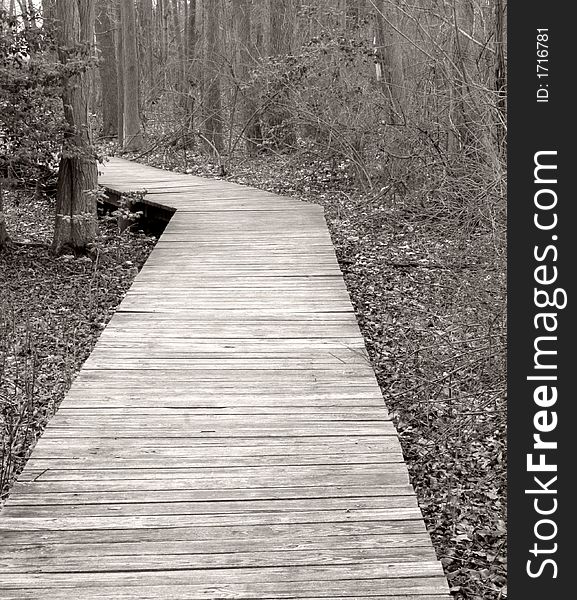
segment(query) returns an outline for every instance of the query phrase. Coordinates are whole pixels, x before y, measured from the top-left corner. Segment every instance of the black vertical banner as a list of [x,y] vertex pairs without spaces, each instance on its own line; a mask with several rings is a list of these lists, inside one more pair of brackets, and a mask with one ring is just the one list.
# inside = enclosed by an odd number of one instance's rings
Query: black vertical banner
[[574,508],[577,502],[570,489],[577,480],[577,431],[574,418],[577,399],[573,383],[577,378],[577,353],[573,349],[576,339],[575,316],[577,265],[577,233],[572,209],[577,202],[572,184],[577,168],[573,137],[576,127],[568,106],[575,103],[573,91],[576,31],[569,14],[570,3],[528,1],[509,3],[508,8],[508,296],[508,598],[515,600],[571,597],[576,573],[573,557],[577,556]]

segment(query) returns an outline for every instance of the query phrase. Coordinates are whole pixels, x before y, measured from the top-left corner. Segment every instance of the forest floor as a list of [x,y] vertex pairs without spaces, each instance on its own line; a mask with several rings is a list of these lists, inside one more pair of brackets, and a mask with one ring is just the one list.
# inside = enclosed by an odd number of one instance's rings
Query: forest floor
[[[296,163],[282,157],[268,157],[231,165],[226,179],[323,205],[335,248],[384,399],[397,427],[415,490],[435,547],[456,600],[500,600],[506,598],[506,279],[503,232],[481,222],[467,210],[449,217],[421,200],[391,191],[358,190],[345,173],[320,162]],[[154,244],[154,238],[126,231],[119,235],[116,225],[102,220],[101,233],[93,258],[55,257],[49,251],[52,209],[49,199],[35,200],[26,195],[4,200],[9,232],[18,243],[0,254],[0,356],[0,388],[4,434],[2,484],[6,493],[10,477],[24,464],[26,455],[56,407]],[[219,170],[197,155],[184,161],[180,155],[163,152],[138,159],[154,166],[215,178]],[[12,452],[6,453],[6,439],[12,444]],[[31,426],[21,427],[23,417]]]
[[92,350],[100,334],[154,246],[155,239],[142,233],[126,231],[120,233],[115,219],[99,219],[100,233],[90,256],[76,257],[68,253],[57,257],[50,250],[53,233],[54,200],[47,197],[36,198],[34,192],[23,191],[8,193],[4,199],[4,211],[11,242],[0,254],[0,507],[16,475],[21,471],[33,446],[70,386],[72,380]]
[[456,600],[499,600],[507,598],[506,465],[506,294],[505,218],[487,219],[470,202],[451,214],[415,194],[403,195],[389,189],[359,190],[345,169],[336,168],[327,161],[300,161],[281,156],[270,156],[229,164],[227,177],[220,177],[219,169],[202,157],[164,150],[133,159],[162,168],[201,176],[222,178],[322,205],[340,264],[384,399],[397,427],[411,479],[436,550]]

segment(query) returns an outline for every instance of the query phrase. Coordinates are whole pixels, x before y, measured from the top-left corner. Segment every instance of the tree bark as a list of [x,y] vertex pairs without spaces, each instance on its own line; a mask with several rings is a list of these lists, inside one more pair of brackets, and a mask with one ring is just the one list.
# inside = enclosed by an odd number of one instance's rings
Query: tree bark
[[120,6],[121,10],[123,81],[123,149],[127,151],[136,151],[141,150],[144,144],[141,127],[139,99],[139,77],[136,32],[136,16],[133,0],[121,0]]
[[470,52],[470,40],[460,32],[463,31],[471,36],[473,32],[474,8],[471,0],[453,0],[454,37],[453,42],[453,61],[457,67],[451,86],[451,104],[450,108],[451,124],[449,131],[449,149],[451,153],[459,152],[470,144],[470,113],[468,82],[471,59]]
[[222,115],[221,98],[220,73],[219,26],[219,0],[205,0],[203,4],[205,40],[203,96],[203,133],[210,153],[214,155],[221,154],[223,147]]
[[251,19],[251,0],[234,0],[233,5],[237,40],[240,47],[239,55],[238,76],[240,81],[245,84],[242,95],[242,119],[244,126],[245,147],[248,155],[254,155],[262,141],[262,132],[260,124],[260,116],[257,111],[258,106],[255,97],[255,84],[246,85],[250,74],[250,69],[254,66],[258,50],[253,42],[251,32],[252,28]]
[[197,32],[197,24],[196,20],[197,6],[196,0],[184,1],[187,7],[186,22],[187,23],[185,40],[186,65],[185,92],[185,112],[187,124],[187,133],[185,143],[187,146],[194,145],[194,127],[195,115],[194,117],[196,94],[195,67]]
[[124,91],[125,87],[124,66],[123,29],[121,21],[121,10],[119,4],[117,7],[116,51],[117,77],[117,117],[118,143],[121,149],[124,147],[125,140],[124,133],[125,129],[124,122]]
[[506,150],[505,144],[506,140],[507,100],[507,79],[505,53],[506,33],[506,29],[505,4],[504,0],[495,0],[495,45],[496,49],[495,70],[495,89],[497,96],[497,101],[498,119],[496,125],[496,133],[497,145],[501,154],[505,156]]
[[144,79],[151,90],[154,86],[154,63],[153,48],[155,36],[153,24],[153,5],[152,0],[141,0],[140,5],[140,16],[142,29],[141,31],[143,39],[142,41],[144,49],[144,56],[141,62],[144,66]]
[[172,17],[173,31],[177,52],[177,63],[175,71],[175,88],[177,92],[182,93],[184,87],[185,69],[185,62],[184,43],[178,4],[177,0],[172,0]]
[[168,60],[168,15],[167,4],[168,0],[157,0],[157,16],[160,35],[160,55],[159,60],[163,81],[162,87],[166,88],[166,67]]
[[[293,0],[269,0],[269,56],[278,57],[290,54],[292,50],[294,24],[294,11]],[[276,95],[275,104],[268,117],[268,123],[273,135],[274,144],[277,148],[290,147],[296,145],[296,135],[290,121],[291,116],[288,106],[291,91],[286,87]]]
[[293,0],[270,0],[270,13],[269,11],[270,25],[269,53],[272,57],[290,53],[292,49],[292,33],[294,24],[293,19]]
[[376,54],[376,77],[389,101],[389,117],[391,122],[395,122],[395,115],[402,110],[402,68],[399,55],[397,51],[397,36],[391,24],[394,17],[387,0],[381,0],[375,15],[375,33],[374,38]]
[[101,54],[101,60],[99,66],[102,95],[102,136],[106,138],[113,138],[118,136],[118,83],[117,66],[114,33],[114,27],[110,15],[110,0],[100,0],[97,13],[96,24],[96,33],[97,41]]
[[[90,192],[97,188],[97,164],[92,145],[92,139],[88,116],[88,76],[86,72],[79,71],[72,75],[64,82],[63,95],[64,115],[69,129],[64,135],[62,154],[59,167],[57,185],[55,229],[53,241],[53,250],[58,253],[67,247],[76,250],[84,250],[93,241],[97,234],[96,201]],[[57,5],[58,29],[60,45],[59,53],[62,63],[77,59],[79,47],[92,47],[94,36],[94,0],[58,0]]]

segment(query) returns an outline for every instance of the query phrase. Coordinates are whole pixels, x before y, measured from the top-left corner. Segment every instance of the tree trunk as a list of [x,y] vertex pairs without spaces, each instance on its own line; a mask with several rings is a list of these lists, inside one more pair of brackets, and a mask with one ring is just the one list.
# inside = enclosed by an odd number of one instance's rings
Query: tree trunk
[[183,49],[185,60],[187,60],[189,56],[189,42],[190,38],[189,33],[189,0],[183,0],[183,7],[184,11],[183,18],[184,29],[183,36]]
[[206,0],[203,2],[205,41],[203,97],[203,133],[210,153],[214,155],[221,154],[223,147],[222,115],[221,100],[220,73],[219,24],[219,0]]
[[497,96],[497,103],[498,117],[496,125],[496,133],[497,145],[501,154],[505,156],[506,150],[505,144],[506,140],[507,102],[507,88],[505,50],[506,37],[505,26],[506,22],[504,0],[495,0],[495,47],[496,51],[495,68],[495,89]]
[[118,4],[117,9],[116,49],[117,79],[117,115],[118,143],[121,149],[124,145],[124,89],[125,85],[124,80],[124,61],[123,38],[123,28],[121,22],[120,6]]
[[[291,54],[292,48],[294,21],[293,0],[269,0],[269,17],[270,21],[269,32],[269,55],[273,57]],[[275,105],[269,113],[268,122],[273,138],[274,145],[278,148],[294,147],[296,143],[296,136],[293,127],[290,122],[290,111],[288,107],[290,96],[290,89],[286,87],[277,93],[275,97]]]
[[457,68],[451,86],[451,104],[450,108],[451,124],[449,131],[449,149],[451,153],[459,152],[470,144],[470,125],[468,80],[471,60],[470,51],[470,40],[460,32],[462,31],[472,36],[473,32],[474,8],[471,0],[453,0],[453,19],[454,23],[453,54],[453,61]]
[[157,0],[157,16],[160,35],[160,57],[159,62],[163,80],[162,85],[163,90],[166,86],[166,67],[168,59],[168,15],[167,4],[168,0]]
[[393,13],[387,0],[381,0],[375,14],[375,28],[374,39],[376,59],[376,77],[389,101],[389,119],[395,123],[395,115],[402,110],[402,68],[397,50],[398,41],[396,33],[392,25]]
[[96,32],[97,40],[101,53],[101,61],[99,66],[102,94],[102,136],[106,138],[113,138],[118,136],[118,85],[116,53],[115,49],[114,28],[110,15],[110,0],[100,0],[98,8],[96,23]]
[[136,16],[133,0],[121,0],[120,6],[122,37],[123,103],[123,149],[127,151],[136,151],[141,150],[144,144],[141,127],[139,99],[139,77],[136,32]]
[[187,132],[185,143],[187,146],[194,145],[194,119],[196,91],[195,72],[196,44],[197,38],[197,34],[196,30],[197,26],[196,20],[197,6],[196,0],[191,0],[189,2],[185,1],[187,8],[187,20],[185,49],[186,55],[185,101],[185,109]]
[[[88,74],[84,71],[72,75],[64,82],[63,95],[64,115],[69,128],[64,137],[57,184],[55,229],[52,249],[57,253],[68,247],[75,250],[85,250],[97,235],[96,202],[90,192],[97,188],[97,164],[93,149],[88,116]],[[92,47],[94,37],[94,0],[58,0],[57,5],[58,29],[60,46],[59,53],[61,62],[65,63],[78,57],[77,48],[82,44]]]
[[172,18],[174,38],[177,50],[177,63],[175,71],[175,88],[177,92],[181,93],[183,92],[185,72],[185,64],[184,43],[178,4],[177,0],[172,0]]
[[154,62],[153,49],[155,34],[153,24],[153,5],[152,0],[141,0],[140,7],[140,13],[144,51],[144,56],[141,62],[144,66],[144,79],[147,83],[150,91],[154,86]]
[[270,22],[270,28],[269,53],[272,57],[291,53],[292,47],[292,33],[294,24],[293,19],[293,0],[270,0],[270,10],[269,14]]
[[[236,24],[237,39],[240,49],[238,75],[241,82],[246,83],[249,77],[251,67],[254,66],[258,50],[252,40],[251,29],[251,0],[234,0],[233,4],[234,12],[234,20]],[[262,134],[257,102],[255,98],[255,85],[244,86],[242,101],[242,119],[244,126],[245,147],[248,155],[254,155],[262,141]]]

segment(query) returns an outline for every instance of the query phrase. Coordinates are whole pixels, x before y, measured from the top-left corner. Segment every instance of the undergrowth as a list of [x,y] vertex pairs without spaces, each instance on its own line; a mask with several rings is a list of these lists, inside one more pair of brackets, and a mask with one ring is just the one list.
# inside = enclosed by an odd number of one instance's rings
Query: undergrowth
[[115,220],[103,219],[99,221],[100,235],[91,248],[91,255],[77,258],[70,254],[55,257],[50,250],[53,223],[46,215],[53,214],[53,201],[46,198],[36,198],[29,192],[10,193],[5,201],[6,218],[12,241],[0,254],[0,486],[1,500],[5,499],[15,478],[22,469],[38,438],[69,388],[74,377],[91,351],[98,337],[153,247],[155,240],[145,234],[127,229],[120,233]]

